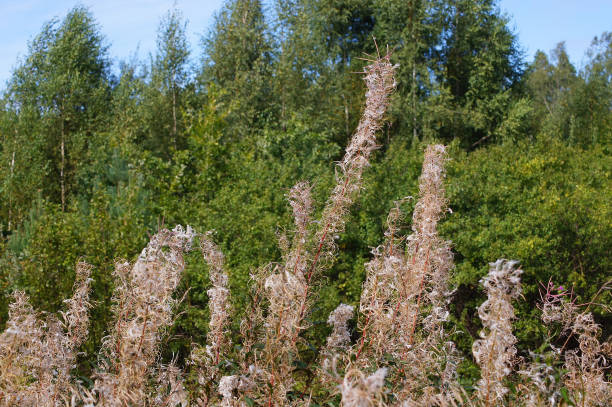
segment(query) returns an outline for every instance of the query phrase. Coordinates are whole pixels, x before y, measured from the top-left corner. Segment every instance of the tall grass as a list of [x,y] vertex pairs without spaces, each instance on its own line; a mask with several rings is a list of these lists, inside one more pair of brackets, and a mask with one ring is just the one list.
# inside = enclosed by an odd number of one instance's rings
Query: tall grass
[[[209,233],[199,234],[189,228],[162,229],[153,237],[134,264],[118,262],[115,270],[114,321],[99,353],[99,363],[91,382],[86,383],[72,373],[79,348],[87,335],[90,266],[78,263],[74,293],[59,316],[38,314],[23,292],[15,292],[6,330],[0,335],[0,406],[322,406],[488,406],[511,405],[538,406],[612,406],[612,386],[606,376],[612,344],[599,342],[600,329],[586,307],[575,303],[573,295],[551,284],[544,288],[540,305],[544,324],[560,326],[566,345],[533,351],[530,360],[518,358],[512,327],[514,316],[513,302],[520,298],[520,273],[517,262],[502,260],[491,263],[489,274],[481,280],[488,298],[477,310],[483,324],[481,338],[474,342],[473,357],[482,375],[474,390],[462,388],[456,369],[462,359],[450,337],[455,333],[449,321],[449,308],[453,295],[450,279],[453,267],[452,245],[437,234],[437,224],[448,211],[444,188],[446,151],[443,145],[432,145],[426,148],[410,235],[400,234],[404,216],[398,203],[389,213],[384,241],[372,251],[358,309],[357,332],[351,332],[349,321],[355,317],[355,307],[341,303],[328,317],[331,333],[314,359],[306,361],[301,358],[310,345],[304,342],[322,273],[333,264],[337,251],[335,241],[344,228],[349,209],[362,186],[362,173],[368,166],[393,88],[395,68],[386,56],[375,60],[363,70],[367,89],[364,113],[340,163],[336,184],[319,219],[313,218],[311,188],[307,182],[300,182],[286,194],[295,220],[293,238],[280,238],[281,261],[263,266],[252,273],[251,302],[240,325],[240,335],[231,336],[232,307],[223,255]],[[184,253],[192,249],[195,239],[209,268],[211,287],[208,291],[210,320],[206,344],[195,345],[185,365],[160,363],[160,344],[166,330],[172,325],[177,301],[174,295],[184,268]]]

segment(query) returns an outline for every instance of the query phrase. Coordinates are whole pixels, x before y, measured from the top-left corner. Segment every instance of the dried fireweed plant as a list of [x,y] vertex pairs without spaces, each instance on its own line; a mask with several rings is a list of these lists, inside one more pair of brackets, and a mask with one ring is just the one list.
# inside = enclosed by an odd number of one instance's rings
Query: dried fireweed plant
[[[173,312],[176,302],[173,294],[180,280],[184,265],[183,253],[190,250],[195,233],[188,225],[186,229],[178,226],[172,230],[163,229],[153,236],[149,243],[143,250],[133,266],[126,262],[117,263],[115,273],[117,284],[114,293],[114,313],[116,318],[110,334],[103,340],[102,355],[94,386],[95,399],[88,402],[103,406],[134,405],[153,405],[156,400],[173,400],[182,390],[181,376],[173,366],[164,367],[157,364],[160,340],[164,332],[173,323]],[[160,395],[150,391],[150,377],[171,377],[176,383],[170,388],[170,394]]]
[[[309,183],[300,182],[290,191],[288,196],[295,220],[295,231],[291,244],[286,243],[282,263],[267,265],[258,275],[263,282],[263,298],[267,307],[265,316],[262,320],[263,349],[252,357],[252,363],[248,364],[249,371],[243,371],[242,381],[258,385],[247,386],[245,394],[264,405],[285,405],[291,403],[287,395],[295,385],[294,364],[299,358],[299,349],[302,339],[301,334],[309,327],[308,317],[314,298],[314,285],[318,278],[333,263],[336,250],[335,239],[343,231],[348,210],[361,187],[363,170],[368,166],[371,153],[377,148],[376,133],[382,125],[383,117],[389,102],[389,97],[395,86],[394,74],[395,66],[391,65],[388,54],[364,68],[364,79],[367,88],[365,108],[358,126],[338,167],[337,182],[331,193],[320,219],[314,223],[312,219],[312,202]],[[329,347],[345,346],[341,337],[346,334],[339,325],[335,331],[336,338],[330,341]],[[348,308],[337,310],[336,318],[346,318]]]
[[[538,401],[546,397],[554,402],[563,398],[577,406],[609,406],[612,399],[612,386],[606,378],[606,371],[609,372],[612,355],[612,342],[599,342],[601,329],[589,311],[592,301],[587,304],[577,304],[573,290],[568,290],[549,281],[547,285],[541,284],[540,295],[541,300],[537,307],[542,311],[542,320],[550,329],[548,343],[550,348],[545,361],[542,355],[536,355],[540,359],[527,364],[522,373],[527,379],[523,397],[527,406],[544,405]],[[559,347],[554,345],[554,331],[558,331],[563,344]],[[594,300],[604,291],[610,290],[611,279],[596,293]],[[578,346],[568,350],[568,345],[571,340],[577,341]],[[553,368],[562,364],[561,375]]]
[[[221,406],[228,407],[261,406],[453,406],[612,406],[612,388],[608,378],[612,344],[599,341],[600,330],[587,306],[576,304],[573,293],[549,283],[541,293],[542,320],[552,331],[556,327],[564,345],[550,339],[547,353],[531,353],[529,358],[518,358],[512,324],[515,314],[512,303],[521,295],[520,270],[515,261],[499,260],[490,264],[489,273],[481,281],[488,298],[477,310],[484,327],[473,345],[473,355],[482,375],[473,392],[460,386],[456,368],[461,359],[450,337],[449,304],[453,295],[450,282],[453,260],[450,243],[438,236],[437,224],[449,210],[444,188],[446,148],[440,144],[426,147],[410,234],[401,234],[404,218],[400,200],[389,212],[383,243],[372,250],[372,259],[365,264],[366,276],[358,308],[340,303],[327,319],[332,331],[321,348],[305,364],[303,354],[313,351],[304,339],[323,273],[333,264],[337,251],[334,242],[344,229],[347,213],[362,186],[362,175],[376,146],[376,133],[382,125],[391,92],[395,89],[394,69],[388,54],[365,67],[366,101],[363,116],[338,166],[337,181],[319,219],[314,218],[310,183],[298,182],[286,195],[294,217],[293,237],[279,236],[282,259],[251,272],[250,301],[238,333],[231,334],[232,304],[225,258],[213,240],[213,233],[198,234],[189,227],[161,230],[153,236],[134,264],[118,262],[115,269],[114,321],[104,339],[91,385],[86,386],[72,373],[80,347],[88,333],[90,266],[78,263],[73,296],[66,301],[66,310],[57,316],[35,312],[24,292],[14,292],[6,329],[0,336],[0,406]],[[184,269],[184,254],[191,249],[197,240],[210,276],[209,302],[210,318],[205,344],[194,345],[185,367],[173,360],[164,365],[159,354],[162,339],[174,320],[177,303],[176,290]],[[353,332],[349,321],[357,317],[357,332]]]
[[480,367],[482,376],[477,385],[477,391],[478,397],[485,406],[493,406],[502,403],[508,390],[503,380],[510,374],[515,363],[517,351],[515,347],[516,339],[512,331],[512,322],[515,316],[514,309],[511,302],[521,294],[520,275],[523,271],[516,267],[519,262],[513,261],[500,260],[490,264],[490,272],[481,281],[487,293],[487,299],[477,310],[484,327],[480,334],[481,338],[475,341],[472,348],[475,360]]
[[197,373],[198,391],[196,399],[197,404],[202,405],[208,404],[209,399],[217,393],[215,386],[220,379],[219,363],[229,356],[231,341],[228,334],[229,319],[231,311],[230,294],[228,287],[228,276],[224,268],[224,256],[220,250],[211,238],[212,232],[208,233],[200,238],[200,249],[209,267],[209,276],[213,287],[208,290],[210,315],[209,330],[207,337],[207,345],[203,347],[196,345],[192,351],[190,362],[195,368]]
[[[447,209],[443,183],[445,175],[444,166],[447,154],[443,145],[433,145],[426,148],[422,173],[419,182],[419,197],[413,214],[412,233],[408,236],[401,236],[400,225],[402,218],[399,202],[391,210],[388,217],[384,243],[373,250],[373,259],[366,264],[366,277],[360,301],[361,321],[361,337],[354,346],[347,360],[345,376],[341,386],[343,404],[356,405],[354,399],[361,398],[363,405],[399,405],[405,406],[434,404],[453,383],[457,358],[454,344],[449,340],[444,325],[448,317],[447,304],[452,294],[449,288],[449,272],[453,266],[450,243],[440,238],[437,233],[437,224]],[[360,377],[356,372],[379,372],[384,368],[388,383],[388,395],[381,398],[377,392],[363,392],[363,387],[353,387],[359,396],[352,394],[346,384],[347,378]],[[381,366],[381,361],[386,361],[386,366]],[[331,367],[337,369],[337,363]]]
[[73,404],[80,398],[80,383],[70,375],[75,365],[79,347],[87,337],[90,305],[89,300],[91,266],[80,261],[76,267],[76,278],[72,297],[64,301],[67,309],[58,316],[46,315],[44,319],[30,305],[28,296],[24,292],[16,291],[13,295],[15,300],[10,306],[6,330],[0,336],[0,406],[63,406]]

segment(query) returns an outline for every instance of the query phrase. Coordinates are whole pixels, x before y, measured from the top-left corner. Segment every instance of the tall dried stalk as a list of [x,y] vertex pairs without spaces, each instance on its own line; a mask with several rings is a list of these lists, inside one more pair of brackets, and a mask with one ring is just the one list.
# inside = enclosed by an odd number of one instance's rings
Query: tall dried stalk
[[[601,328],[595,321],[589,310],[592,301],[581,311],[580,306],[576,304],[573,291],[566,290],[562,287],[556,287],[550,280],[544,291],[540,293],[542,302],[539,307],[542,311],[542,320],[546,325],[560,324],[561,334],[566,337],[563,346],[559,349],[553,348],[556,358],[564,357],[564,374],[561,382],[569,392],[570,397],[576,406],[585,407],[610,405],[612,401],[612,383],[607,380],[605,371],[609,370],[612,357],[612,342],[601,343],[598,338],[601,333]],[[531,398],[537,398],[542,391],[538,386],[531,386],[532,393]],[[567,350],[571,338],[577,341],[579,347]],[[596,296],[609,287],[610,281],[601,288]],[[538,384],[537,377],[530,376],[532,384]]]
[[388,340],[394,336],[395,303],[397,303],[399,295],[397,288],[396,280],[404,270],[407,261],[402,244],[406,239],[399,235],[399,224],[402,218],[402,214],[398,202],[395,207],[391,209],[387,218],[387,229],[385,233],[385,242],[380,246],[372,250],[373,258],[365,265],[366,271],[366,280],[363,286],[360,304],[360,311],[365,317],[361,327],[362,333],[355,359],[368,363],[369,358],[380,358],[397,342]]
[[301,182],[293,187],[288,196],[293,211],[295,226],[295,232],[290,250],[284,255],[284,264],[275,266],[262,274],[265,278],[263,294],[268,302],[268,314],[264,322],[264,347],[260,363],[256,363],[255,372],[264,374],[263,378],[269,390],[262,393],[263,401],[271,405],[282,405],[286,402],[285,397],[286,393],[293,385],[293,360],[297,354],[296,341],[297,335],[296,331],[302,329],[300,318],[299,305],[304,295],[308,291],[309,279],[307,275],[307,268],[312,255],[312,250],[308,245],[312,206],[310,187],[309,183]]
[[165,365],[161,365],[155,368],[155,375],[156,389],[149,397],[151,405],[157,407],[187,407],[189,398],[184,385],[184,376],[183,372],[176,364],[176,360],[172,360],[171,364]]
[[478,397],[486,407],[502,404],[508,390],[504,382],[505,378],[510,374],[516,361],[516,339],[512,332],[512,322],[515,316],[512,300],[517,298],[521,293],[520,275],[523,271],[515,267],[519,262],[500,259],[490,265],[489,274],[481,280],[487,294],[487,299],[478,309],[479,316],[483,323],[484,328],[480,335],[482,339],[476,340],[473,344],[473,353],[476,361],[481,369],[481,378],[478,383],[477,388]]
[[350,333],[347,324],[349,320],[353,317],[354,307],[350,305],[340,304],[334,311],[330,313],[327,323],[332,325],[332,333],[328,336],[326,345],[322,353],[332,353],[339,350],[345,349],[350,342]]
[[285,405],[286,394],[293,386],[293,360],[297,359],[299,336],[308,326],[305,318],[310,311],[314,280],[333,263],[336,236],[343,231],[347,212],[362,184],[362,174],[365,167],[369,165],[369,157],[376,146],[376,131],[380,129],[383,117],[389,102],[389,95],[395,86],[394,75],[395,67],[389,62],[389,55],[375,61],[364,69],[366,86],[366,106],[358,127],[347,148],[343,159],[339,164],[340,174],[319,222],[317,230],[313,233],[309,232],[311,202],[308,185],[303,183],[297,185],[290,194],[290,202],[294,210],[296,230],[291,249],[285,257],[285,264],[276,266],[265,280],[265,295],[269,304],[268,315],[264,323],[265,333],[265,342],[258,369],[265,372],[268,390],[264,392],[262,401],[268,405]]
[[442,240],[437,233],[437,223],[447,209],[443,183],[445,174],[444,165],[446,153],[443,145],[432,145],[426,149],[421,177],[419,183],[419,196],[413,216],[412,233],[408,238],[399,234],[399,225],[402,215],[398,204],[390,211],[387,221],[388,229],[385,233],[385,242],[373,251],[374,257],[366,266],[367,275],[361,298],[360,310],[364,316],[361,326],[362,336],[356,347],[356,363],[363,368],[377,368],[372,362],[391,355],[399,367],[390,372],[394,395],[398,402],[422,405],[440,393],[440,389],[430,378],[437,377],[446,388],[453,381],[456,358],[454,344],[448,340],[443,325],[448,316],[447,304],[451,294],[449,290],[449,272],[453,265],[449,242]]
[[327,338],[326,345],[320,350],[319,367],[317,370],[317,378],[328,391],[333,392],[337,377],[336,366],[338,359],[346,358],[351,342],[351,335],[348,326],[348,321],[354,316],[354,307],[350,305],[340,304],[335,310],[330,313],[327,323],[332,326],[332,331]]
[[0,336],[0,406],[60,406],[71,405],[78,396],[81,387],[71,376],[71,371],[75,366],[78,348],[88,336],[90,278],[91,266],[80,261],[76,267],[76,278],[72,297],[65,301],[68,310],[61,312],[59,320],[55,315],[48,315],[44,322],[33,309],[26,294],[17,290],[14,294],[15,301],[10,305],[7,328]]
[[[400,294],[394,314],[399,342],[404,348],[400,357],[405,363],[404,370],[406,377],[404,392],[414,395],[416,388],[425,391],[432,391],[425,378],[440,369],[440,360],[452,360],[453,344],[447,341],[443,325],[448,319],[448,303],[452,294],[449,289],[449,271],[454,267],[450,243],[440,238],[437,232],[437,224],[447,210],[444,185],[446,152],[443,145],[431,145],[426,148],[421,176],[419,180],[419,197],[414,210],[412,224],[412,234],[407,237],[406,248],[408,255],[404,268],[404,272],[400,274],[398,284]],[[444,367],[451,369],[442,375],[443,382],[447,375],[452,377],[452,361]],[[423,331],[418,331],[419,326]]]
[[[573,290],[567,290],[562,286],[557,287],[551,280],[540,289],[541,302],[538,306],[542,312],[542,321],[550,328],[560,328],[561,338],[556,338],[549,332],[548,343],[551,350],[545,355],[535,355],[531,352],[533,361],[525,364],[520,373],[525,379],[520,388],[520,400],[525,407],[555,405],[562,399],[562,389],[575,406],[607,406],[612,404],[612,383],[606,379],[606,373],[610,368],[610,360],[612,356],[612,342],[601,343],[598,338],[601,333],[601,328],[594,320],[592,314],[588,312],[594,300],[586,304],[583,310],[576,302]],[[603,291],[609,289],[610,280],[600,288],[595,298]],[[567,349],[572,338],[577,341],[578,347],[573,349]],[[563,339],[563,345],[559,348],[553,345],[559,339]],[[558,377],[559,367],[562,361],[564,374]],[[604,310],[610,310],[604,306]]]
[[[116,322],[110,335],[104,339],[103,344],[101,366],[96,378],[94,389],[98,397],[96,406],[137,405],[147,405],[152,394],[147,387],[158,356],[159,344],[164,330],[171,326],[173,311],[176,301],[172,296],[180,280],[184,266],[183,253],[190,250],[194,232],[189,226],[184,230],[180,225],[171,231],[164,229],[155,234],[132,267],[127,263],[118,263],[116,269],[117,284],[114,294]],[[172,375],[178,379],[179,375]]]
[[210,315],[209,330],[207,337],[207,345],[203,348],[197,345],[192,351],[190,363],[196,366],[199,387],[198,391],[199,395],[198,404],[204,405],[208,404],[211,397],[217,390],[212,388],[219,379],[219,364],[228,355],[231,345],[231,341],[228,335],[229,319],[231,311],[229,302],[230,292],[228,288],[228,277],[224,269],[224,255],[210,237],[210,232],[200,237],[200,250],[209,267],[209,277],[213,287],[207,291],[209,302]]
[[530,361],[523,364],[518,372],[523,377],[523,383],[519,383],[519,387],[518,398],[522,406],[529,407],[536,407],[553,406],[557,405],[560,398],[559,385],[559,381],[557,380],[555,368],[546,361],[546,355],[541,355],[530,352]]

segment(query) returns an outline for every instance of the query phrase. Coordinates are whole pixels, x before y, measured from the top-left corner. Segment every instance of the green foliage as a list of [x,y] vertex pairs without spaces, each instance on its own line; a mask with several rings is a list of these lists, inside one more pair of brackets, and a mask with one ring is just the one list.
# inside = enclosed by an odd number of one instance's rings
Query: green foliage
[[[7,159],[2,162],[10,162],[10,168],[2,170],[12,182],[28,180],[19,186],[20,193],[12,193],[14,186],[8,188],[9,199],[14,205],[26,209],[16,214],[21,215],[26,213],[30,203],[41,190],[44,198],[66,207],[70,196],[83,192],[76,181],[76,174],[90,163],[86,155],[92,133],[106,122],[106,108],[110,95],[108,83],[109,62],[106,55],[106,48],[93,18],[86,9],[78,7],[70,11],[61,24],[53,20],[44,26],[41,33],[29,44],[29,54],[14,72],[5,97],[9,112],[13,112],[14,118],[11,129],[7,129],[15,144],[12,148],[2,149]],[[20,218],[15,217],[18,224]]]
[[227,131],[234,141],[244,137],[255,128],[261,129],[274,105],[270,98],[270,69],[272,46],[270,42],[261,2],[257,0],[232,0],[227,2],[216,16],[213,28],[203,41],[205,55],[198,81],[206,88],[210,82],[227,92],[221,93],[222,102],[227,110],[229,127]]
[[474,307],[481,302],[478,281],[486,272],[490,259],[512,257],[520,260],[525,273],[522,277],[525,299],[519,303],[520,314],[515,333],[522,344],[531,348],[542,340],[543,333],[538,322],[539,313],[532,305],[539,299],[538,292],[539,283],[551,279],[557,284],[572,287],[581,295],[579,301],[587,302],[605,282],[612,266],[612,258],[608,249],[612,243],[610,216],[612,212],[612,198],[611,157],[601,148],[589,150],[568,146],[557,140],[542,136],[533,143],[524,141],[507,143],[469,154],[457,149],[448,167],[448,196],[453,212],[443,225],[442,234],[453,240],[456,257],[455,280],[458,286],[454,312],[462,327],[473,338],[477,337],[478,325]]
[[[453,312],[461,334],[456,339],[466,353],[479,328],[474,309],[483,301],[478,281],[486,272],[488,263],[500,257],[521,259],[524,276],[525,301],[521,302],[516,330],[522,347],[538,345],[544,338],[533,306],[540,280],[572,286],[587,302],[611,272],[611,223],[612,35],[606,32],[594,40],[581,71],[572,66],[562,43],[548,56],[540,51],[526,68],[515,36],[493,0],[367,0],[277,0],[269,10],[258,0],[229,0],[223,7],[202,43],[203,57],[192,72],[185,20],[178,10],[168,11],[159,24],[156,51],[150,61],[121,62],[117,76],[111,76],[106,44],[92,15],[82,6],[71,10],[63,20],[48,22],[30,44],[28,54],[16,67],[0,105],[0,259],[0,323],[5,321],[7,296],[14,288],[26,289],[37,308],[55,312],[71,291],[76,260],[82,258],[94,265],[92,330],[80,368],[88,369],[108,322],[114,260],[132,259],[161,224],[191,224],[197,231],[215,230],[215,238],[226,256],[235,311],[241,316],[248,301],[249,273],[262,264],[279,259],[277,236],[292,227],[285,195],[297,181],[312,181],[314,202],[323,202],[334,182],[334,164],[361,113],[363,83],[358,73],[366,63],[358,58],[376,54],[375,36],[381,49],[388,44],[399,67],[388,126],[379,131],[380,148],[364,178],[364,189],[338,242],[340,257],[327,274],[313,314],[314,328],[306,334],[314,345],[324,340],[326,315],[340,303],[357,304],[371,248],[381,243],[385,218],[394,201],[416,194],[424,145],[436,139],[452,145],[452,158],[448,167],[448,198],[452,211],[443,224],[443,236],[454,242],[457,290]],[[207,268],[195,253],[189,257],[180,295],[185,295],[167,350],[185,356],[192,340],[201,342],[207,333]],[[401,203],[409,220],[414,203],[409,198]],[[466,383],[473,378],[474,367],[465,365]],[[597,316],[612,327],[609,315]]]
[[565,139],[569,143],[585,147],[610,145],[610,102],[612,98],[612,81],[610,74],[612,55],[612,41],[610,33],[603,33],[601,37],[594,39],[591,47],[586,54],[588,61],[585,67],[579,72],[572,66],[566,53],[564,43],[559,43],[551,53],[552,64],[543,52],[537,53],[534,61],[529,68],[526,81],[527,88],[534,101],[535,117],[538,123],[537,127],[552,137]]
[[170,10],[161,21],[158,29],[157,52],[151,67],[151,82],[146,96],[149,103],[147,121],[151,124],[149,137],[150,149],[163,158],[168,158],[172,150],[177,151],[185,147],[182,114],[186,104],[185,96],[189,73],[187,67],[188,59],[190,52],[186,37],[186,23],[178,10]]
[[542,126],[543,131],[567,138],[569,137],[569,121],[568,112],[570,95],[575,88],[579,86],[579,80],[566,52],[564,43],[559,43],[551,53],[552,65],[544,52],[537,52],[534,61],[530,67],[526,82],[529,92],[533,99],[538,120],[545,122]]

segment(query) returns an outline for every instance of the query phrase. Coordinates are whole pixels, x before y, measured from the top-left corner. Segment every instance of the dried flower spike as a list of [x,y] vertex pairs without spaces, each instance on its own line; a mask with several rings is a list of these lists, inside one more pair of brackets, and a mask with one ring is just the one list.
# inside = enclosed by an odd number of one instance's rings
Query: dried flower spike
[[516,339],[512,332],[512,322],[515,317],[514,308],[511,302],[519,296],[521,292],[520,276],[522,272],[517,266],[518,262],[501,259],[491,264],[488,275],[481,280],[488,298],[478,309],[479,316],[484,326],[480,339],[475,341],[472,348],[475,359],[481,369],[481,377],[477,386],[478,397],[487,407],[502,403],[508,390],[503,381],[511,372],[516,361],[515,356],[517,351],[515,347]]

